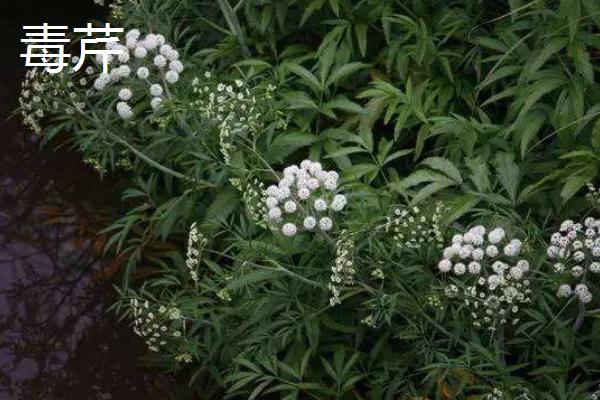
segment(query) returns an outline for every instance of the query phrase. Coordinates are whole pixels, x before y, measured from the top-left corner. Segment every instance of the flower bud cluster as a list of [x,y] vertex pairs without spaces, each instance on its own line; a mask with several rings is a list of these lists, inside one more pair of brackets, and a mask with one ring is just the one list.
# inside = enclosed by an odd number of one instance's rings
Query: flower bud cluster
[[449,273],[456,277],[455,281],[460,287],[455,284],[448,285],[445,290],[447,297],[461,297],[469,310],[473,321],[473,325],[479,327],[485,326],[490,330],[495,330],[498,324],[503,325],[509,323],[516,325],[519,320],[517,314],[523,305],[530,303],[530,282],[526,277],[529,271],[529,262],[524,259],[518,259],[523,243],[517,239],[508,239],[503,228],[495,228],[486,233],[486,228],[480,225],[472,228],[463,235],[459,233],[452,238],[452,244],[443,250],[443,258],[438,265],[438,269],[444,273]]
[[129,305],[134,319],[134,323],[133,330],[136,335],[143,338],[150,351],[157,352],[171,344],[178,341],[183,340],[184,321],[179,309],[175,307],[168,308],[163,305],[159,306],[152,304],[147,300],[145,301],[135,297],[130,299]]
[[197,269],[199,265],[202,251],[208,243],[208,239],[198,230],[197,223],[193,222],[190,227],[188,237],[188,243],[186,255],[186,265],[189,270],[191,278],[197,283],[199,279]]
[[589,287],[590,275],[600,274],[600,220],[589,217],[585,219],[584,224],[576,223],[571,220],[565,220],[561,225],[558,232],[553,233],[551,237],[551,243],[547,250],[547,257],[553,261],[553,272],[560,276],[562,283],[558,288],[557,293],[558,297],[566,298],[574,295],[583,303],[588,303],[592,301],[593,297]]
[[336,255],[334,264],[331,269],[332,273],[330,277],[330,281],[328,287],[331,293],[330,301],[330,305],[334,306],[341,303],[340,295],[344,287],[353,285],[354,281],[353,280],[355,272],[354,265],[354,242],[349,236],[347,231],[343,230],[341,233],[340,238],[336,243]]
[[78,91],[74,90],[75,86],[67,73],[59,74],[52,74],[44,73],[41,69],[33,68],[27,72],[21,86],[21,90],[19,100],[20,110],[24,125],[37,134],[42,134],[41,120],[51,115],[60,113],[73,114],[77,110],[82,111],[85,107],[85,103]]
[[239,178],[231,178],[229,182],[241,192],[246,209],[251,220],[260,226],[265,227],[265,221],[267,209],[265,205],[266,193],[264,188],[264,184],[257,179],[252,179],[244,186]]
[[347,201],[346,197],[338,192],[338,173],[334,171],[325,171],[320,163],[304,159],[299,166],[293,165],[284,169],[283,176],[278,183],[267,188],[265,203],[267,210],[267,220],[274,229],[280,229],[285,236],[293,236],[302,231],[316,231],[327,232],[333,228],[333,218],[335,214],[340,212],[345,208]]
[[203,78],[196,77],[192,82],[192,88],[197,97],[192,106],[200,111],[204,118],[209,121],[208,125],[218,129],[220,150],[226,164],[230,165],[232,153],[237,149],[234,143],[236,138],[257,136],[263,127],[263,100],[271,100],[274,87],[269,84],[262,94],[259,89],[253,89],[240,80],[232,82],[216,82],[209,71],[205,73]]
[[438,201],[431,215],[427,215],[423,210],[418,207],[413,207],[404,209],[396,208],[393,217],[388,217],[388,221],[386,225],[386,230],[392,232],[394,239],[401,248],[417,249],[426,244],[433,244],[440,248],[443,247],[444,238],[440,228],[440,223],[444,207],[442,203]]

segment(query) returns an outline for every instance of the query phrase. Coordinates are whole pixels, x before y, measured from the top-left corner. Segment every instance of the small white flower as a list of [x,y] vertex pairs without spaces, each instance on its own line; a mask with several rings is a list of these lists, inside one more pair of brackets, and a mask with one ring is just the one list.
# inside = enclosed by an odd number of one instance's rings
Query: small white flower
[[335,179],[328,178],[323,182],[323,186],[324,186],[326,190],[333,191],[337,189],[337,180]]
[[143,41],[143,44],[145,48],[149,50],[154,50],[157,46],[158,48],[158,41],[155,34],[150,33],[146,35]]
[[124,88],[120,90],[118,94],[119,98],[124,101],[128,101],[132,98],[133,94],[132,91],[128,88]]
[[127,120],[132,118],[133,116],[133,112],[130,106],[125,102],[119,102],[116,107],[119,115],[122,119]]
[[276,195],[274,196],[280,201],[287,199],[291,194],[290,189],[286,187],[280,187],[282,188],[278,188]]
[[146,57],[147,53],[147,49],[141,46],[137,46],[134,51],[134,56],[139,59],[142,59]]
[[279,188],[273,184],[266,189],[266,193],[267,195],[272,197],[276,197],[279,191]]
[[286,236],[290,237],[295,235],[297,233],[297,229],[295,224],[291,223],[287,223],[282,226],[282,233]]
[[459,251],[459,256],[461,259],[465,259],[469,257],[471,254],[471,248],[467,246],[462,246]]
[[149,72],[148,68],[144,67],[140,67],[139,69],[138,67],[137,74],[138,78],[143,79],[147,79],[149,76]]
[[469,272],[476,275],[480,273],[481,271],[481,267],[480,263],[476,262],[477,261],[473,261],[469,263],[468,268]]
[[589,266],[589,270],[593,273],[600,273],[600,262],[592,262]]
[[137,29],[132,29],[126,33],[126,38],[129,39],[135,39],[137,40],[140,36],[141,34],[139,30]]
[[466,270],[466,268],[465,264],[461,263],[456,263],[453,268],[454,273],[459,276],[465,274]]
[[471,253],[471,258],[475,261],[481,261],[483,258],[485,254],[483,250],[479,248],[475,248]]
[[284,204],[284,210],[288,213],[293,213],[296,211],[297,207],[296,203],[294,201],[290,200]]
[[470,229],[469,232],[477,236],[482,236],[485,234],[486,230],[484,226],[483,225],[479,225]]
[[341,211],[345,206],[347,204],[347,200],[345,196],[341,194],[337,194],[339,195],[335,195],[332,201],[331,205],[331,209],[337,212]]
[[505,236],[505,232],[504,229],[498,227],[489,232],[488,237],[489,242],[493,244],[496,244],[503,240]]
[[455,256],[456,252],[456,250],[452,247],[448,247],[443,250],[443,257],[447,259],[451,259]]
[[179,75],[176,71],[172,70],[170,70],[165,74],[165,78],[168,83],[172,84],[176,83],[179,79]]
[[552,245],[547,248],[547,254],[548,258],[553,259],[554,259],[558,256],[559,250],[558,246]]
[[442,272],[445,273],[449,272],[452,268],[452,263],[450,260],[446,259],[442,259],[439,263],[438,265],[438,269]]
[[272,220],[278,220],[282,215],[281,209],[277,207],[272,207],[268,212],[268,218]]
[[316,178],[312,178],[307,181],[307,185],[309,189],[314,190],[318,189],[320,187],[320,183],[319,182]]
[[157,111],[162,107],[163,103],[163,99],[160,97],[153,97],[151,101],[151,106],[154,111]]
[[309,216],[304,219],[303,224],[304,228],[308,230],[311,230],[315,228],[317,222],[315,218],[311,216]]
[[328,231],[332,229],[333,223],[331,219],[327,217],[324,217],[319,220],[319,225],[320,229],[324,231]]
[[462,244],[463,240],[463,235],[459,234],[455,234],[452,238],[452,243],[455,243]]
[[123,52],[117,56],[118,61],[122,63],[126,63],[129,62],[130,58],[130,55],[129,50],[128,52],[126,47]]
[[571,268],[571,273],[573,277],[578,278],[582,276],[584,272],[584,269],[580,266],[573,266],[575,267]]
[[498,248],[494,245],[489,245],[488,247],[487,245],[486,252],[485,250],[487,256],[492,258],[496,257],[499,253],[499,252]]
[[152,96],[157,97],[162,96],[164,90],[160,84],[152,84],[150,87],[150,92]]
[[179,74],[183,72],[184,68],[183,64],[180,61],[176,60],[171,62],[170,61],[169,68],[170,70],[174,71]]
[[319,198],[314,201],[314,206],[317,211],[325,211],[327,208],[327,202],[323,199]]
[[523,272],[521,268],[517,267],[514,267],[510,268],[509,272],[512,278],[516,280],[520,280],[523,276]]
[[154,57],[154,65],[158,67],[159,68],[164,68],[167,64],[167,60],[164,56],[159,54]]
[[278,200],[274,197],[267,197],[265,201],[266,206],[270,209],[276,207],[278,204]]
[[303,188],[299,188],[297,194],[299,199],[300,198],[301,200],[305,200],[309,198],[311,193],[309,189],[307,188],[301,187]]
[[519,260],[516,266],[521,269],[524,273],[528,272],[530,268],[530,265],[528,261],[526,260]]

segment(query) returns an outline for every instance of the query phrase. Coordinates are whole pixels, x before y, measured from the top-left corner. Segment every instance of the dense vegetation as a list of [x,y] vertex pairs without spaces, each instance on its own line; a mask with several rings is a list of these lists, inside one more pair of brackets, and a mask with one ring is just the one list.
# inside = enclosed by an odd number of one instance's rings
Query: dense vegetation
[[202,399],[592,399],[600,381],[599,247],[598,194],[593,185],[600,168],[600,90],[596,61],[600,53],[600,3],[596,0],[453,0],[241,0],[236,5],[224,0],[118,0],[109,5],[111,23],[127,29],[121,40],[128,55],[112,61],[110,75],[102,75],[94,62],[75,74],[30,73],[20,100],[25,121],[41,133],[44,143],[67,131],[70,142],[97,171],[122,177],[122,216],[103,231],[110,236],[108,250],[124,261],[121,301],[114,308],[149,345],[148,364],[179,374]]

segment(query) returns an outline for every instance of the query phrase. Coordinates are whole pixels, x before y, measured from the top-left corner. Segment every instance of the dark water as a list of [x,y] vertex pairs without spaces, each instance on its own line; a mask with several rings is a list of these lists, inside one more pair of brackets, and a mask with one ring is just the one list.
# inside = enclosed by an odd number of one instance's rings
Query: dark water
[[114,298],[110,280],[118,271],[118,263],[100,256],[104,239],[94,233],[108,221],[116,193],[111,193],[111,182],[101,182],[95,173],[83,165],[76,154],[64,150],[40,149],[32,135],[23,131],[16,119],[6,121],[9,111],[15,106],[18,84],[23,73],[18,55],[20,51],[21,26],[44,23],[82,24],[97,12],[91,0],[62,1],[16,0],[12,2],[0,1],[2,11],[0,32],[7,49],[1,61],[0,88],[0,400],[168,399],[163,393],[164,379],[147,371],[136,363],[136,356],[142,352],[126,325],[117,323],[114,317],[104,311]]

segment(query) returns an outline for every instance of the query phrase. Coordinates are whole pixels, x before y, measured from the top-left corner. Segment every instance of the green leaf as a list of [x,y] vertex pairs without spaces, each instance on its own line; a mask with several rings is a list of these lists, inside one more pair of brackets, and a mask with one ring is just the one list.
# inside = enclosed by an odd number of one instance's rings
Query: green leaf
[[306,85],[312,89],[317,94],[321,92],[322,88],[320,83],[315,75],[304,67],[295,63],[289,62],[285,64],[285,68],[291,72],[295,74],[301,78],[300,82],[304,83]]
[[355,31],[361,55],[364,57],[366,56],[367,44],[367,35],[368,25],[367,25],[363,23],[357,23],[355,26]]
[[560,194],[564,202],[568,201],[571,198],[584,186],[589,182],[591,182],[595,177],[597,173],[597,168],[593,165],[588,165],[578,170],[570,175],[566,180],[564,184]]
[[520,124],[518,128],[518,133],[520,137],[520,149],[521,159],[525,156],[530,142],[536,137],[539,131],[547,118],[546,114],[541,111],[530,111]]
[[522,74],[522,79],[525,79],[530,76],[537,71],[554,55],[564,48],[569,42],[568,38],[562,37],[556,37],[549,40],[543,48],[524,66]]
[[518,192],[518,188],[521,178],[521,174],[519,166],[514,161],[513,155],[508,153],[499,153],[494,160],[494,165],[498,174],[498,178],[506,191],[513,204],[516,204],[516,201]]
[[354,74],[360,70],[370,66],[369,65],[361,62],[353,62],[351,63],[345,64],[336,69],[329,77],[326,82],[326,87],[339,83],[343,79]]
[[455,199],[450,206],[450,209],[444,217],[444,221],[446,224],[450,224],[459,218],[473,209],[481,200],[481,199],[473,195],[465,195]]
[[444,158],[438,157],[429,157],[421,162],[433,169],[434,169],[443,173],[449,177],[456,183],[460,184],[463,182],[461,174],[457,167],[450,161]]
[[316,136],[311,134],[299,131],[292,132],[285,132],[276,136],[270,145],[268,151],[264,156],[265,159],[270,162],[282,162],[285,158],[299,149],[310,145],[317,140]]
[[596,151],[600,151],[600,118],[597,118],[593,126],[591,136],[591,143],[593,147]]

